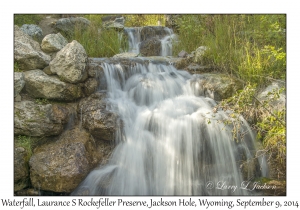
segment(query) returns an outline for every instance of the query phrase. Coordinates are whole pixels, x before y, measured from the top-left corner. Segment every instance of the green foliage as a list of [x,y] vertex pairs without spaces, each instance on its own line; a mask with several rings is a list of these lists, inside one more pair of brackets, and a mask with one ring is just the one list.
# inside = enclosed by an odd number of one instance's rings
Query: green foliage
[[161,14],[148,14],[150,15],[142,14],[137,14],[133,15],[124,15],[125,19],[126,17],[125,26],[127,27],[131,27],[150,26],[156,26],[160,24],[162,26],[164,26],[165,20],[165,16]]
[[39,22],[43,19],[43,15],[37,14],[15,14],[14,17],[14,24],[20,26],[22,26],[24,24],[33,24],[38,25]]
[[[276,161],[281,164],[285,164],[286,152],[286,126],[285,122],[286,110],[285,108],[281,108],[278,110],[272,112],[273,108],[273,102],[279,98],[279,94],[284,91],[284,87],[279,90],[274,90],[267,95],[267,99],[262,102],[256,98],[256,86],[254,85],[248,84],[244,89],[233,96],[223,101],[216,107],[224,109],[236,114],[229,115],[235,120],[230,123],[236,123],[233,126],[233,133],[238,135],[238,127],[240,122],[238,118],[240,115],[244,116],[247,121],[250,122],[257,131],[257,139],[262,141],[264,146],[264,150],[270,154],[275,154]],[[285,167],[279,166],[277,166],[283,168]]]
[[20,147],[24,148],[27,152],[26,161],[30,161],[29,160],[32,155],[33,144],[36,143],[30,138],[32,137],[26,136],[18,135],[20,136],[17,136],[15,143],[15,147]]
[[101,19],[103,15],[86,15],[86,17],[91,20],[91,24],[88,28],[83,30],[81,25],[75,25],[75,34],[67,35],[66,37],[70,43],[73,39],[77,41],[83,46],[87,53],[89,57],[110,57],[121,52],[126,50],[128,47],[128,40],[117,31],[113,29],[106,29],[102,27],[102,21]]
[[14,72],[22,72],[19,67],[19,64],[16,62],[14,62]]
[[284,79],[286,71],[285,34],[285,15],[181,15],[175,21],[178,26],[178,34],[179,40],[174,43],[173,52],[176,56],[182,49],[190,53],[200,46],[207,46],[208,48],[200,64],[208,65],[220,71],[232,74],[246,81],[257,84],[261,84],[265,82],[265,77],[269,77],[277,79]]
[[50,104],[48,103],[50,102],[46,99],[36,99],[35,102],[36,103],[40,105]]

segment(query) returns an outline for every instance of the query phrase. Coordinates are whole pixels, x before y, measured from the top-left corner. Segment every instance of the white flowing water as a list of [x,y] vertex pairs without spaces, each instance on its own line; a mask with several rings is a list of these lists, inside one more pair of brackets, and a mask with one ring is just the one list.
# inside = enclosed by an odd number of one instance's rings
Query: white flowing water
[[[194,77],[187,72],[177,70],[171,65],[154,64],[150,63],[146,65],[137,63],[128,70],[123,69],[121,65],[102,63],[107,82],[108,99],[112,105],[111,111],[118,113],[124,123],[123,132],[116,135],[116,147],[109,161],[106,165],[92,171],[71,195],[247,195],[248,191],[240,188],[243,181],[240,165],[242,160],[248,160],[252,159],[253,141],[254,137],[246,121],[241,117],[244,125],[241,130],[245,137],[238,142],[233,140],[232,127],[224,124],[224,120],[232,120],[223,110],[213,111],[216,104],[213,99],[202,96],[196,96],[192,81]],[[219,189],[222,183],[228,186],[237,186],[236,190],[232,188]],[[249,169],[247,174],[252,175]]]
[[[141,33],[142,27],[128,27],[124,28],[124,29],[128,37],[129,47],[128,52],[132,52],[138,54],[140,53],[141,35]],[[166,27],[162,28],[166,33],[167,35],[165,36],[160,40],[161,44],[161,51],[160,56],[171,56],[172,54],[172,40],[176,38],[176,36],[171,29],[170,29]]]
[[141,41],[140,34],[141,28],[139,27],[133,27],[131,28],[124,28],[124,29],[126,32],[128,37],[129,47],[128,51],[131,52],[138,54],[139,54],[139,46]]

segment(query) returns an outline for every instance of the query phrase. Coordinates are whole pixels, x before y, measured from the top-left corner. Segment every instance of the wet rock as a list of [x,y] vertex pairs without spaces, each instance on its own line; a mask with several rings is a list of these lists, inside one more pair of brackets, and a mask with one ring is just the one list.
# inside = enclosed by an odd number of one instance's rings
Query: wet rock
[[205,73],[206,74],[197,75],[193,75],[193,77],[190,82],[192,88],[196,96],[201,96],[199,95],[209,97],[217,101],[221,101],[222,100],[230,97],[243,88],[243,83],[242,81],[227,75],[223,74],[219,74]]
[[20,72],[14,72],[14,97],[17,97],[25,85],[25,82],[24,73]]
[[70,43],[66,45],[63,49],[58,52],[55,57],[50,63],[50,68],[51,72],[55,73],[60,76],[63,80],[70,83],[74,83],[83,82],[88,77],[86,69],[87,61],[87,55],[85,50],[82,45],[75,40]]
[[95,142],[90,134],[83,129],[76,128],[76,129],[65,131],[57,141],[42,145],[36,148],[29,162],[30,166],[30,177],[33,187],[47,191],[71,193],[86,176],[100,161],[100,155],[97,150]]
[[98,90],[105,90],[107,89],[107,85],[105,76],[104,71],[100,64],[96,63],[94,63],[91,59],[88,64],[87,71],[90,78],[95,78],[97,80],[98,84]]
[[82,113],[82,126],[88,130],[92,134],[95,139],[100,140],[110,141],[114,141],[115,134],[120,127],[120,123],[117,115],[107,110],[106,107],[110,105],[108,103],[106,100],[106,94],[97,92],[93,94],[87,98],[82,99],[78,105],[78,109],[80,116]]
[[87,28],[90,24],[90,22],[88,19],[81,17],[70,17],[68,18],[62,18],[56,21],[56,23],[52,26],[54,27],[56,31],[61,32],[68,35],[73,35],[75,30],[75,26],[76,26],[83,30]]
[[29,35],[32,39],[37,40],[39,42],[41,42],[43,38],[43,33],[42,29],[38,26],[33,24],[26,24],[22,25],[20,29],[25,33]]
[[147,27],[142,27],[140,34],[141,36],[141,41],[145,41],[149,39],[155,38],[160,39],[168,35],[170,35],[170,31],[167,27],[157,26],[145,26]]
[[161,43],[159,39],[157,38],[150,38],[145,41],[141,42],[140,49],[140,53],[144,56],[156,56],[160,55],[161,51]]
[[50,34],[44,37],[43,41],[42,39],[41,47],[43,51],[48,52],[56,52],[60,50],[68,44],[67,40],[59,33],[55,34]]
[[24,148],[20,147],[16,147],[14,150],[14,191],[18,191],[28,186],[30,182],[29,181],[29,169],[27,156],[28,156],[27,152]]
[[51,59],[51,57],[43,52],[41,51],[39,43],[35,41],[28,35],[23,32],[18,26],[14,26],[14,58],[16,62],[17,62],[20,69],[25,71],[35,69],[42,69],[48,65]]
[[44,73],[43,71],[39,70],[32,70],[24,73],[25,75],[25,83],[26,81],[25,88],[26,90],[29,94],[30,95],[35,98],[42,98],[54,100],[67,101],[71,101],[79,98],[83,96],[82,91],[80,87],[73,84],[67,83],[62,81],[56,77],[54,76],[50,76]]
[[49,136],[61,134],[63,130],[63,124],[67,123],[68,111],[66,108],[56,105],[46,104],[48,105],[38,105],[31,101],[22,101],[20,102],[15,102],[14,107],[14,131],[15,135],[40,136]]

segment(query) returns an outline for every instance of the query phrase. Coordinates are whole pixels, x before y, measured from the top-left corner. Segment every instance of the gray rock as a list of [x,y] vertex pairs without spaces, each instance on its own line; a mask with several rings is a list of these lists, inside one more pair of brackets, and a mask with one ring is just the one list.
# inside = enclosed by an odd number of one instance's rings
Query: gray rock
[[58,20],[57,21],[54,26],[55,30],[59,32],[63,32],[65,34],[70,35],[74,34],[75,26],[81,27],[79,28],[83,30],[85,29],[90,25],[90,21],[85,18],[81,17],[71,17],[69,18],[62,18]]
[[182,50],[178,55],[178,57],[184,58],[187,57],[188,53],[186,51]]
[[55,76],[50,76],[44,73],[43,71],[39,70],[32,70],[24,73],[25,75],[25,83],[26,81],[25,88],[26,90],[29,94],[30,95],[35,98],[42,98],[55,100],[66,101],[71,101],[79,98],[83,95],[80,87],[73,84],[67,83],[60,80]]
[[200,65],[198,64],[192,63],[190,64],[186,67],[183,69],[185,70],[192,74],[195,74],[211,72],[212,70],[213,69],[207,66]]
[[89,96],[94,93],[98,90],[99,82],[96,78],[88,78],[84,84],[83,87],[85,96]]
[[[261,102],[266,101],[270,102],[269,103],[272,107],[272,111],[278,110],[286,107],[286,100],[285,83],[284,81],[280,82],[280,81],[278,82],[272,82],[272,84],[268,86],[261,91],[259,93],[257,97]],[[282,90],[282,91],[279,90],[283,89]]]
[[122,29],[124,28],[125,22],[125,18],[122,16],[104,16],[102,19],[103,27],[107,28]]
[[28,155],[26,150],[22,147],[16,147],[14,150],[14,191],[18,191],[23,189],[29,185],[29,172],[28,159],[26,159]]
[[90,78],[95,78],[97,80],[98,84],[98,90],[107,90],[107,85],[104,71],[102,67],[98,64],[97,63],[89,62],[87,69],[88,74]]
[[23,25],[22,25],[20,29],[25,33],[27,34],[35,40],[39,41],[40,43],[43,38],[43,33],[42,29],[38,26],[33,24],[25,24]]
[[39,43],[33,40],[32,39],[29,35],[25,34],[18,26],[14,26],[14,58],[16,62],[17,62],[20,69],[25,71],[27,70],[38,69],[42,69],[48,65],[51,59],[51,57],[43,52],[41,51]]
[[69,110],[65,108],[57,105],[46,104],[48,105],[39,105],[31,101],[23,101],[19,102],[15,102],[14,107],[14,131],[15,135],[38,136],[49,136],[61,134],[63,130],[63,124],[67,123],[68,111]]
[[14,97],[17,97],[25,85],[25,81],[24,74],[23,72],[14,72]]
[[203,61],[203,57],[208,48],[205,46],[201,46],[199,47],[194,51],[191,53],[190,59],[194,62],[197,63],[202,63]]
[[106,109],[107,103],[106,98],[106,94],[97,92],[93,94],[87,98],[82,99],[79,104],[77,109],[82,115],[82,126],[88,130],[93,136],[97,140],[113,141],[115,136],[116,131],[120,128],[120,123],[117,115],[107,110]]
[[221,101],[222,100],[230,97],[236,93],[239,90],[243,89],[243,82],[240,80],[224,74],[205,73],[205,74],[198,75],[198,74],[193,75],[193,77],[190,81],[190,84],[195,95],[200,96],[204,96],[209,97],[217,101]]
[[138,54],[136,53],[130,52],[127,52],[123,53],[117,54],[112,57],[117,58],[127,58],[134,57],[138,57]]
[[50,67],[51,66],[48,66],[44,68],[43,71],[45,73],[48,75],[52,75],[55,74],[51,72]]
[[161,43],[159,39],[157,38],[150,38],[145,41],[141,42],[140,47],[140,53],[144,56],[159,56],[161,52]]
[[77,186],[83,180],[93,167],[95,167],[99,162],[101,154],[97,151],[95,142],[89,133],[82,129],[75,129],[66,131],[60,136],[59,140],[45,144],[36,148],[29,162],[30,166],[30,177],[33,187],[43,190],[57,192],[64,192],[71,193]]
[[170,35],[170,31],[167,27],[157,26],[145,26],[144,28],[143,26],[140,33],[141,37],[141,41],[145,41],[149,39],[156,38],[161,39],[166,36],[169,35]]
[[55,73],[61,77],[64,81],[71,83],[76,83],[83,82],[88,76],[86,69],[87,61],[87,55],[82,45],[75,40],[72,41],[72,42],[68,44],[61,50],[57,53],[55,57],[50,63],[50,68],[51,72]]
[[56,52],[60,50],[68,44],[67,40],[59,33],[55,34],[50,34],[44,37],[43,41],[42,39],[41,47],[43,51],[48,52]]

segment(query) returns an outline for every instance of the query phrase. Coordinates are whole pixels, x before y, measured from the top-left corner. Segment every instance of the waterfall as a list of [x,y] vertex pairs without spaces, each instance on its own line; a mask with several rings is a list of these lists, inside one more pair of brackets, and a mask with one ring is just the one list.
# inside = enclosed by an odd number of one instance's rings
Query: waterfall
[[141,28],[139,27],[133,27],[131,28],[124,28],[124,30],[128,37],[129,47],[128,51],[131,52],[138,54],[139,54],[139,46],[141,41],[140,38],[140,32]]
[[[108,100],[113,106],[108,107],[112,111],[118,113],[124,123],[122,135],[117,133],[116,138],[116,146],[108,163],[92,171],[71,195],[247,195],[249,191],[238,188],[234,189],[216,189],[221,182],[231,186],[241,186],[245,178],[240,169],[241,162],[253,159],[254,141],[254,136],[246,121],[240,116],[243,125],[240,129],[244,137],[238,141],[233,140],[232,125],[226,125],[225,120],[233,121],[227,113],[221,110],[214,110],[216,103],[213,99],[196,95],[192,81],[194,77],[187,72],[177,70],[173,66],[150,62],[147,64],[137,63],[126,69],[120,64],[112,64],[104,62],[101,65],[104,70],[107,83]],[[244,162],[249,165],[247,179],[254,175],[250,170],[250,162]]]
[[[141,30],[144,28],[140,27],[125,27],[124,30],[128,37],[129,47],[128,52],[132,52],[138,54],[140,53],[141,36]],[[172,30],[166,27],[161,27],[161,29],[165,35],[160,39],[161,45],[162,50],[161,51],[160,56],[171,56],[172,54],[172,39],[175,39],[176,37]]]

